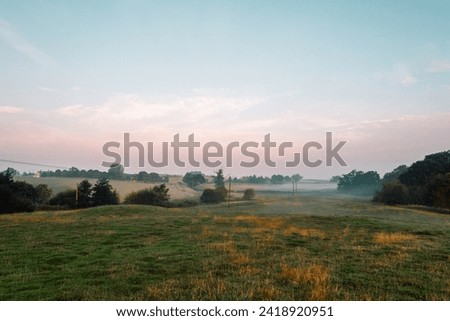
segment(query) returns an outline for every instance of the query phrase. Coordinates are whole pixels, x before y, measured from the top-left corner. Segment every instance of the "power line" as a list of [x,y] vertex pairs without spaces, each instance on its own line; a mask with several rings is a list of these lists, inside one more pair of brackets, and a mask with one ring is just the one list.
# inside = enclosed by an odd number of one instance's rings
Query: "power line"
[[33,163],[20,161],[12,160],[0,159],[0,162],[12,163],[19,164],[30,165],[43,167],[52,168],[56,168],[69,169],[68,167],[62,166],[51,165],[47,164]]

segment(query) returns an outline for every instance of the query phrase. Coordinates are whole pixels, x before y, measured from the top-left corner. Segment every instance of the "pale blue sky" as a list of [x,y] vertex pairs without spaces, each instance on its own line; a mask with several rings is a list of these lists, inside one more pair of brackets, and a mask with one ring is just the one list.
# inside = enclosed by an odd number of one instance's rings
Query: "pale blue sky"
[[[402,163],[410,163],[430,153],[450,149],[450,2],[446,1],[0,1],[0,158],[97,168],[102,160],[101,147],[104,142],[121,138],[124,132],[134,133],[141,142],[169,140],[178,132],[187,135],[194,131],[200,141],[261,140],[269,131],[276,140],[303,143],[309,140],[324,140],[325,132],[330,130],[340,139],[347,140],[346,155],[349,168],[298,169],[311,177],[325,177],[350,171],[354,168],[384,172]],[[245,171],[233,169],[236,174],[244,175]]]

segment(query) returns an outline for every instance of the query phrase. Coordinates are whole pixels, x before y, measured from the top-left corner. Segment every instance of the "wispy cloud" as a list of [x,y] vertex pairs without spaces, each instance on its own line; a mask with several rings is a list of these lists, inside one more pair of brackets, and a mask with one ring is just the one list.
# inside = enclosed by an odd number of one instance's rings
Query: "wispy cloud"
[[33,45],[28,39],[13,27],[10,23],[5,20],[0,18],[0,39],[19,52],[23,54],[39,64],[47,66],[51,66],[56,65],[55,61],[51,57],[41,50]]
[[411,70],[412,69],[408,66],[404,65],[400,65],[396,67],[395,66],[394,70],[391,75],[393,81],[402,85],[406,86],[411,85],[417,82],[418,80]]
[[18,114],[23,112],[25,110],[21,107],[9,106],[0,106],[0,114]]
[[38,89],[45,92],[58,92],[58,90],[54,88],[42,86],[39,86]]
[[450,70],[450,61],[433,61],[428,69],[429,72],[449,72]]

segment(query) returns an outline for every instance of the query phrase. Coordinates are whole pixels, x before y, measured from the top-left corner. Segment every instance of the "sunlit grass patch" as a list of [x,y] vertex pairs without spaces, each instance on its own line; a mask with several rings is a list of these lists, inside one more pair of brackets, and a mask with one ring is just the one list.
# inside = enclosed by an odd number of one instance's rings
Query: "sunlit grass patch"
[[379,232],[380,233],[375,233],[374,238],[374,242],[379,244],[383,244],[387,245],[392,244],[396,244],[400,243],[413,241],[417,240],[417,236],[416,235],[398,232],[393,233]]
[[318,229],[314,228],[301,228],[297,226],[296,226],[291,225],[286,228],[283,231],[285,235],[298,234],[304,238],[315,237],[323,239],[325,237],[325,233],[322,231]]
[[281,227],[284,223],[285,221],[283,218],[275,217],[276,218],[257,216],[247,216],[239,215],[241,216],[236,216],[234,219],[235,221],[240,222],[251,223],[258,227],[262,229],[277,229]]
[[206,277],[195,278],[190,281],[192,300],[219,300],[223,298],[226,293],[226,283],[220,278],[214,276],[209,272]]
[[311,289],[309,295],[308,300],[326,300],[329,298],[329,294],[331,286],[330,279],[331,281],[331,274],[327,268],[322,265],[318,264],[313,264],[305,268],[299,267],[290,267],[286,265],[281,265],[280,277],[285,280],[297,286],[308,285]]

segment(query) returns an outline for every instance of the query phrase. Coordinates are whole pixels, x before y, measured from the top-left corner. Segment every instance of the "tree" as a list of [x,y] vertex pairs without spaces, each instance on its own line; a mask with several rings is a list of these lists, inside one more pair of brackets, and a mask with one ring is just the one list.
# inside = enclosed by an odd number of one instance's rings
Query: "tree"
[[0,173],[0,213],[30,212],[34,210],[36,204],[38,196],[35,188],[30,184],[23,182],[18,182],[13,180],[14,170],[9,168],[5,171]]
[[408,167],[405,165],[400,165],[392,171],[387,173],[383,176],[383,182],[398,180],[400,176],[408,170]]
[[433,177],[430,181],[427,187],[426,198],[429,204],[436,207],[446,208],[450,208],[450,172],[444,174],[438,174]]
[[330,183],[338,183],[341,178],[341,176],[337,175],[336,176],[332,176],[331,180],[330,178]]
[[38,204],[43,204],[47,202],[50,198],[53,192],[46,184],[40,184],[35,187],[37,195],[37,197],[36,199]]
[[224,201],[225,199],[223,195],[215,190],[209,188],[204,190],[200,198],[201,202],[206,203],[219,203]]
[[96,183],[92,189],[92,205],[94,206],[111,205],[115,205],[119,203],[119,199],[118,194],[112,187],[107,179],[101,177]]
[[246,200],[250,200],[255,198],[255,190],[251,188],[244,190],[243,199]]
[[216,176],[214,176],[214,182],[216,189],[219,188],[225,187],[223,171],[224,170],[220,169],[216,172]]
[[77,185],[78,191],[78,202],[77,206],[80,208],[86,208],[91,206],[92,202],[92,184],[86,179],[82,181]]
[[67,177],[79,177],[79,169],[75,167],[71,167],[67,173],[67,171],[63,171],[63,173],[66,172]]
[[284,180],[284,177],[281,175],[272,175],[271,180],[270,178],[270,183],[273,184],[283,184]]
[[295,192],[297,192],[298,188],[298,184],[303,177],[299,174],[294,174],[293,176],[292,174],[292,179],[291,179],[293,183],[293,189],[295,184]]
[[124,168],[121,164],[117,163],[113,163],[110,167],[108,171],[108,176],[110,179],[114,179],[119,180],[123,179],[124,173]]
[[381,202],[387,205],[408,204],[409,202],[409,193],[408,188],[397,180],[389,180],[383,184],[383,188],[375,194],[373,201],[377,202]]
[[53,197],[49,200],[49,204],[51,205],[63,207],[71,209],[76,208],[76,190],[67,190],[65,191],[57,193],[54,197]]
[[414,163],[402,174],[399,177],[400,182],[408,186],[419,185],[426,185],[429,180],[433,177],[438,174],[444,174],[450,172],[450,150],[425,156],[424,160],[418,161]]
[[162,181],[162,179],[158,173],[152,172],[150,174],[149,172],[148,178],[149,182],[158,182]]
[[207,183],[206,182],[206,180],[204,176],[201,172],[189,172],[185,174],[182,180],[185,183],[190,187],[193,188],[201,184]]
[[380,178],[379,174],[375,171],[370,171],[366,172],[353,170],[349,173],[344,175],[339,179],[338,184],[338,190],[354,190],[364,188],[370,190],[375,190],[380,184]]

